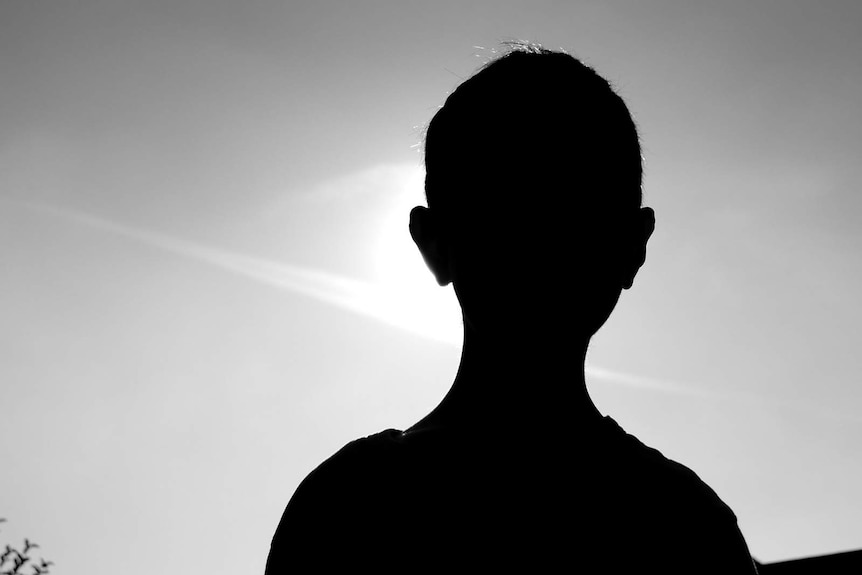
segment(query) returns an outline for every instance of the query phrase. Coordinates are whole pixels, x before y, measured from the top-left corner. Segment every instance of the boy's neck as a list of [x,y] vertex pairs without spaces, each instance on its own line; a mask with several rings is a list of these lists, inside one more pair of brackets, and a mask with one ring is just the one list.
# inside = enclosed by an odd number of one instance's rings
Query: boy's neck
[[601,415],[589,397],[584,378],[584,363],[589,340],[579,341],[566,340],[555,334],[532,334],[520,337],[484,337],[465,324],[465,335],[460,366],[452,387],[438,407],[414,427],[443,427],[453,429],[492,431],[498,433],[527,433],[546,430],[555,433],[573,432],[600,419]]

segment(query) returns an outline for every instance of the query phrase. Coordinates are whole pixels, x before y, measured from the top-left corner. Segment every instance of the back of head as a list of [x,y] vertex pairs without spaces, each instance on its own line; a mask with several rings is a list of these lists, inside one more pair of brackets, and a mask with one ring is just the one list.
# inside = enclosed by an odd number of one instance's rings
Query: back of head
[[637,132],[626,105],[599,74],[572,56],[531,44],[516,43],[460,85],[447,99],[428,126],[425,140],[426,194],[430,211],[446,230],[452,245],[455,288],[467,320],[496,333],[506,326],[540,328],[562,321],[580,336],[590,337],[603,323],[618,299],[622,284],[619,264],[629,224],[641,205],[641,155]]
[[[469,211],[471,205],[505,201],[525,206],[541,200],[549,205],[582,205],[586,208],[605,207],[621,211],[637,209],[641,202],[641,154],[637,131],[626,106],[607,81],[582,62],[566,53],[548,50],[535,44],[509,43],[509,50],[484,66],[455,90],[429,124],[425,141],[426,192],[430,208],[446,212]],[[534,191],[545,183],[549,189],[544,197],[536,198]]]

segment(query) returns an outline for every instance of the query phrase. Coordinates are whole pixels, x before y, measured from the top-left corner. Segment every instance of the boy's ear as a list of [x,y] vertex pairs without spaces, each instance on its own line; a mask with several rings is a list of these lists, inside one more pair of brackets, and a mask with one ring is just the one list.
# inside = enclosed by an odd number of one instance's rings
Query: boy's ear
[[411,210],[410,215],[409,229],[413,240],[421,253],[426,264],[434,275],[438,284],[442,286],[448,285],[452,280],[448,242],[442,225],[429,208],[422,206],[416,206]]
[[629,289],[632,287],[635,277],[641,266],[645,263],[646,255],[646,245],[655,228],[655,215],[652,208],[646,207],[640,209],[634,225],[631,248],[631,257],[627,263],[627,267],[623,281],[623,289]]

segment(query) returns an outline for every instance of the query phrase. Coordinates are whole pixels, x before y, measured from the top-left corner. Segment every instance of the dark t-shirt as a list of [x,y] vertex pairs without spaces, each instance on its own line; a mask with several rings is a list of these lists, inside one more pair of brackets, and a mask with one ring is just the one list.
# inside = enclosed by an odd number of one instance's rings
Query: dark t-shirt
[[566,441],[535,429],[504,440],[499,434],[463,433],[432,429],[406,433],[391,429],[351,442],[309,474],[291,498],[275,534],[267,564],[267,575],[312,570],[329,573],[333,568],[369,569],[373,572],[397,572],[520,569],[583,573],[756,573],[733,511],[690,469],[663,456],[624,431],[608,416],[598,424]]

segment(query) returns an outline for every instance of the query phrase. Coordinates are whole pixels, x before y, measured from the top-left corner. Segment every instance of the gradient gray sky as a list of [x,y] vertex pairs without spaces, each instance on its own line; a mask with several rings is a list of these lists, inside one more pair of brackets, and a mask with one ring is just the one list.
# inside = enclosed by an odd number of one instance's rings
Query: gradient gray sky
[[599,408],[641,439],[695,469],[735,511],[755,557],[768,561],[862,547],[862,469],[857,442],[862,433],[862,342],[860,194],[862,5],[855,2],[403,2],[3,1],[0,5],[0,347],[0,457],[0,516],[6,517],[0,543],[30,536],[64,573],[262,572],[270,538],[288,497],[311,468],[352,438],[415,422],[440,400],[458,367],[458,317],[451,291],[437,289],[406,235],[407,210],[421,200],[420,126],[501,39],[522,38],[569,50],[610,79],[628,102],[642,133],[646,161],[645,198],[659,219],[645,267],[591,347],[589,384]]

